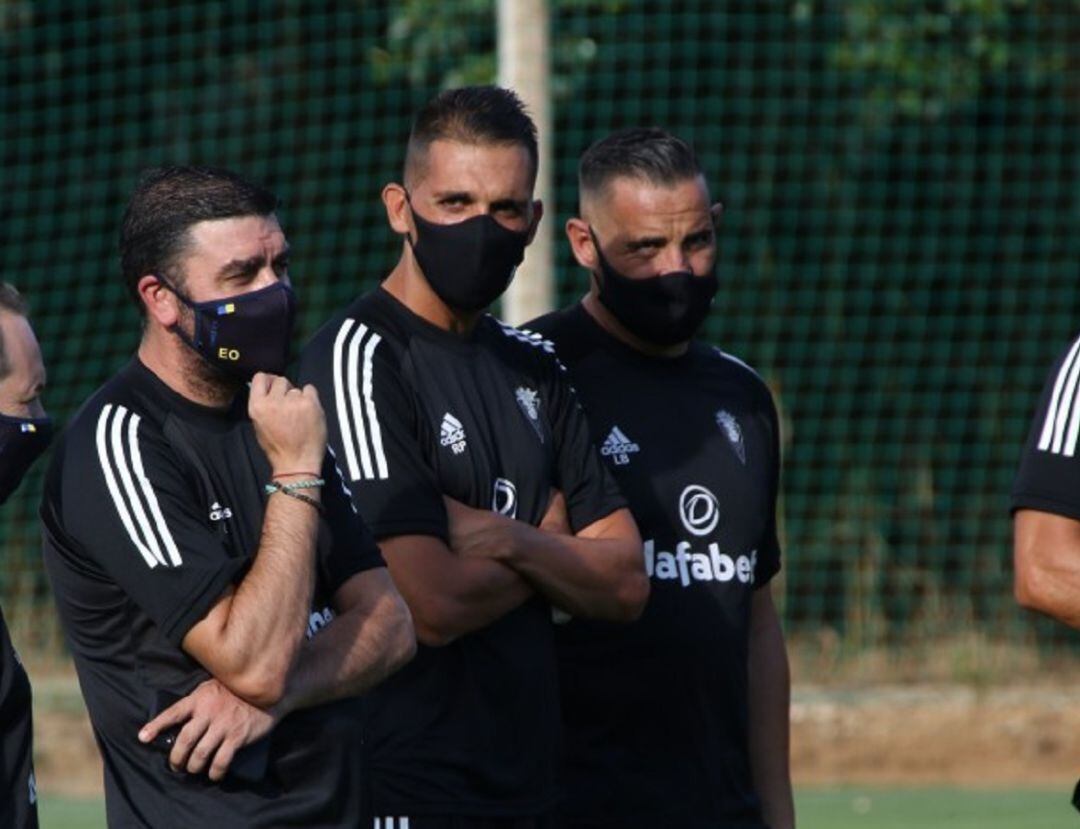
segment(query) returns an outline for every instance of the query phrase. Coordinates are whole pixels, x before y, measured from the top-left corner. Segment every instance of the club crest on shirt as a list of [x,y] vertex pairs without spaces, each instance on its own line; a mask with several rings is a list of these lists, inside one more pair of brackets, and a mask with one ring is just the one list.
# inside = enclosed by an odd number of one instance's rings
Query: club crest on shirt
[[463,424],[452,413],[446,412],[442,420],[440,428],[440,444],[444,447],[449,447],[455,456],[463,453],[467,447],[466,435]]
[[729,412],[723,409],[716,412],[716,423],[721,428],[742,464],[746,465],[746,450],[742,430],[736,418]]
[[522,386],[515,389],[515,396],[516,402],[542,443],[544,439],[539,417],[540,397],[536,390]]

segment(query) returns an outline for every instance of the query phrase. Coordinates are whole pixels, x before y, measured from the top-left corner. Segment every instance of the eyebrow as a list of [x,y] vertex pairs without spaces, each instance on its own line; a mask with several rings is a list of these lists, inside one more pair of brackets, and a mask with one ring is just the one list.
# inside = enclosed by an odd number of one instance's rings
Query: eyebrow
[[446,191],[442,192],[437,192],[432,195],[435,201],[443,201],[453,199],[461,199],[471,201],[475,200],[473,194],[467,191]]
[[652,237],[645,237],[630,239],[626,241],[626,247],[630,249],[635,249],[650,246],[662,246],[666,244],[668,240],[662,236],[656,236]]
[[[264,257],[260,254],[248,258],[232,260],[223,266],[219,271],[219,275],[237,274],[259,269],[262,265],[264,261]],[[278,255],[273,258],[272,262],[278,262],[287,257],[290,253],[290,249],[287,245]]]

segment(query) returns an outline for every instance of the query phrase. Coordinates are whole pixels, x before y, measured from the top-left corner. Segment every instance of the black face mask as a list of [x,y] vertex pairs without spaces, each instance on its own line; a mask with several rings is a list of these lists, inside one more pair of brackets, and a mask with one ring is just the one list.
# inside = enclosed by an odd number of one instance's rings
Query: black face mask
[[698,330],[707,316],[718,287],[718,281],[714,271],[698,276],[690,271],[677,271],[646,278],[635,279],[625,276],[614,269],[604,256],[594,233],[590,230],[602,272],[602,279],[599,283],[599,300],[627,330],[645,342],[662,346],[670,346],[690,340]]
[[417,231],[417,240],[410,243],[417,261],[429,285],[447,306],[457,311],[476,312],[486,308],[502,295],[511,282],[517,267],[523,260],[529,233],[508,230],[486,213],[455,224],[447,225],[433,223],[424,219],[413,209],[412,213]]
[[0,503],[4,503],[15,490],[33,463],[47,448],[51,442],[54,430],[51,418],[20,418],[0,415]]
[[282,282],[248,293],[206,302],[194,303],[162,279],[163,284],[194,312],[194,337],[189,337],[178,325],[176,331],[182,340],[211,364],[244,381],[248,381],[258,371],[281,375],[287,366],[296,312],[296,298],[290,287]]

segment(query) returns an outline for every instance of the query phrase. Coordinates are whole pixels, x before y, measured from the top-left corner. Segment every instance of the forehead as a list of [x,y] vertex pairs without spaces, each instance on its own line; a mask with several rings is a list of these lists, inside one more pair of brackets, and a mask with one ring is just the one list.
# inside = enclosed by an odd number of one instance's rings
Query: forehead
[[669,186],[654,183],[645,179],[626,177],[614,178],[585,208],[590,212],[595,212],[597,221],[613,223],[626,233],[643,232],[652,229],[661,229],[676,224],[695,224],[708,219],[710,207],[709,192],[702,176],[678,181]]
[[198,222],[189,229],[187,258],[207,258],[225,261],[244,259],[268,253],[272,256],[286,247],[286,240],[276,215],[264,216],[248,216]]
[[417,186],[433,192],[468,192],[480,195],[488,194],[500,196],[513,195],[518,198],[531,198],[533,183],[532,159],[527,149],[519,144],[474,144],[442,139],[437,139],[428,146],[422,163],[417,170]]

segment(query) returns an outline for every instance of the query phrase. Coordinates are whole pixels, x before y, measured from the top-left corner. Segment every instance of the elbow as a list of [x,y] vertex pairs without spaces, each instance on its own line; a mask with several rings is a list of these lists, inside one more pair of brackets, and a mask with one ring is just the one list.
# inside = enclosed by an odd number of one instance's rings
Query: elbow
[[1016,569],[1014,579],[1014,597],[1018,604],[1025,609],[1047,613],[1050,612],[1049,603],[1047,599],[1047,576],[1034,566],[1028,565]]
[[635,572],[623,579],[616,592],[615,610],[616,614],[614,621],[625,622],[633,622],[640,618],[646,606],[650,593],[650,585],[648,577],[644,572]]
[[287,690],[288,669],[271,666],[261,666],[251,668],[232,677],[217,678],[235,694],[254,706],[265,710],[271,708],[283,699]]
[[429,647],[444,647],[455,641],[462,633],[455,624],[457,616],[452,602],[440,597],[430,599],[421,606],[411,606],[412,622],[415,632],[415,638],[419,643]]

